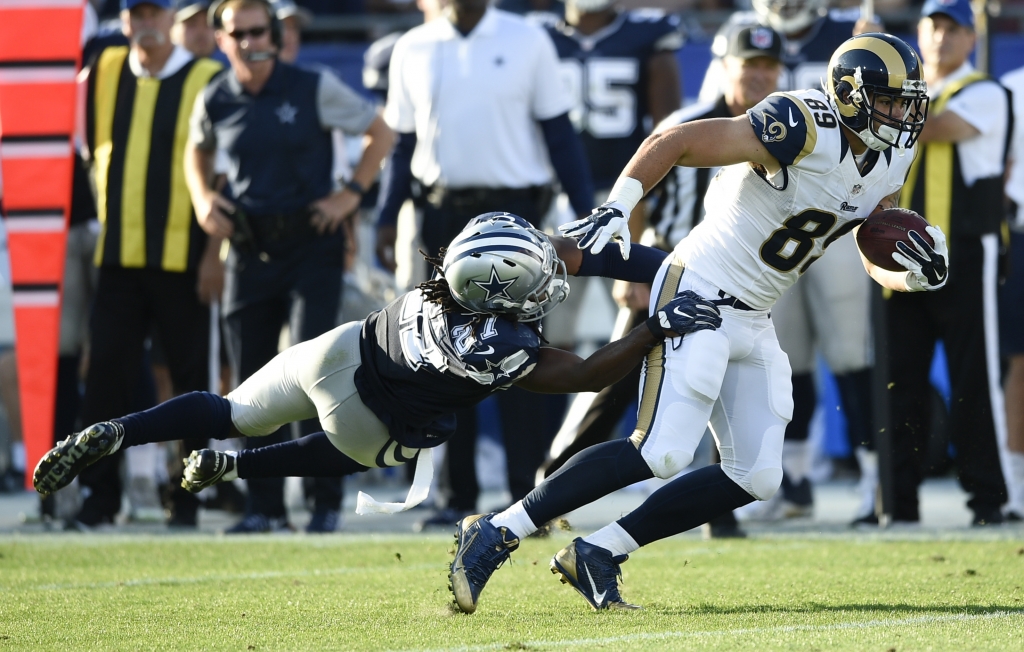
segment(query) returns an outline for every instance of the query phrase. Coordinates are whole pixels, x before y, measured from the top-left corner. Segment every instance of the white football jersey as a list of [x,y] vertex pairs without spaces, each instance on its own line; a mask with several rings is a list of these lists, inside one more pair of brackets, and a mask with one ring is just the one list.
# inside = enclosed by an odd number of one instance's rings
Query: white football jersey
[[838,118],[825,95],[817,89],[773,94],[747,112],[751,124],[762,143],[783,166],[779,172],[769,178],[749,163],[723,167],[712,181],[705,196],[706,218],[675,248],[676,256],[687,268],[724,291],[756,309],[768,309],[835,240],[851,231],[876,208],[881,199],[901,189],[914,157],[914,150],[867,151],[860,169],[839,126]]

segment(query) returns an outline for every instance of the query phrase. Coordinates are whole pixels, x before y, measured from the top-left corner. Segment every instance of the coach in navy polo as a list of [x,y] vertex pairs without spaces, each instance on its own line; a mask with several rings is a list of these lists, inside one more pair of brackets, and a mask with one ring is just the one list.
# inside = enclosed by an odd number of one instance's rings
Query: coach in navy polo
[[[335,327],[343,269],[344,223],[358,207],[364,189],[371,184],[393,141],[393,134],[373,107],[326,70],[304,70],[277,59],[281,43],[280,23],[266,0],[227,0],[210,7],[218,44],[232,68],[213,80],[197,99],[191,118],[190,141],[185,153],[185,170],[198,221],[211,236],[231,238],[223,304],[227,347],[235,384],[266,364],[277,352],[282,324],[289,322],[292,343],[311,339]],[[287,527],[282,480],[249,481],[250,499],[246,517],[231,532],[262,532]],[[331,128],[353,135],[366,134],[366,145],[352,178],[340,191],[333,191]],[[337,525],[341,493],[337,479],[319,479],[310,531],[332,531]],[[227,184],[222,195],[210,187],[216,151],[220,148],[228,157]],[[251,448],[290,439],[284,428],[276,434],[246,443]],[[320,430],[317,423],[302,424],[302,431]]]

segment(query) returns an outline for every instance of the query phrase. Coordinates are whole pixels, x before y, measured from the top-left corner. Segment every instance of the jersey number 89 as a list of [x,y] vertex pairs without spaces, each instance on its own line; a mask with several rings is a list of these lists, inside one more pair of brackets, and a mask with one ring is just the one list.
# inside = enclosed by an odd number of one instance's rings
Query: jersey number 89
[[[802,263],[813,250],[816,239],[827,235],[837,222],[835,215],[814,209],[808,209],[784,221],[781,227],[773,232],[760,248],[760,257],[768,265],[781,272],[790,272]],[[830,235],[823,244],[823,250],[840,237],[853,230],[862,220],[851,220]],[[801,275],[820,256],[814,256],[800,270]]]

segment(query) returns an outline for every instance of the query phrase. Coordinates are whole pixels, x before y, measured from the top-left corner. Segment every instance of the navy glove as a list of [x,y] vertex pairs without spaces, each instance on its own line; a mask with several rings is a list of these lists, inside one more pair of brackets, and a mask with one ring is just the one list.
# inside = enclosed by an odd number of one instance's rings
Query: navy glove
[[702,330],[714,330],[721,326],[722,318],[718,307],[709,300],[702,297],[691,290],[686,290],[676,296],[646,321],[647,326],[656,337],[660,338],[681,336],[690,333]]
[[621,254],[624,260],[629,258],[630,244],[629,217],[614,202],[605,204],[593,210],[590,216],[560,226],[559,230],[563,236],[576,239],[578,248],[582,250],[592,247],[591,251],[595,254],[600,253],[611,240],[619,244]]

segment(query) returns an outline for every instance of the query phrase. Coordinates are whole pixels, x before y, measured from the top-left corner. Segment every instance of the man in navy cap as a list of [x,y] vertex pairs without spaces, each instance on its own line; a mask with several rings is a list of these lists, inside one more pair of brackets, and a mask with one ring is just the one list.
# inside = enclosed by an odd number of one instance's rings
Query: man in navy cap
[[888,337],[901,345],[889,347],[890,393],[895,475],[895,521],[919,521],[917,489],[925,473],[930,407],[929,371],[936,339],[944,342],[951,385],[949,437],[957,452],[958,479],[970,498],[974,526],[1001,523],[1000,506],[1008,500],[1002,464],[1009,460],[999,449],[1006,441],[1003,394],[999,381],[999,349],[996,316],[997,259],[1002,218],[1002,183],[1011,124],[1007,91],[988,75],[974,69],[969,60],[975,46],[974,14],[969,0],[927,0],[918,27],[918,38],[931,102],[927,121],[919,141],[922,146],[904,188],[900,202],[949,234],[950,269],[954,270],[947,285],[933,296],[893,296],[886,302]]
[[175,12],[175,24],[171,32],[172,40],[183,47],[197,57],[211,57],[217,49],[213,28],[207,20],[207,11],[210,4],[209,0],[175,0],[174,6]]

